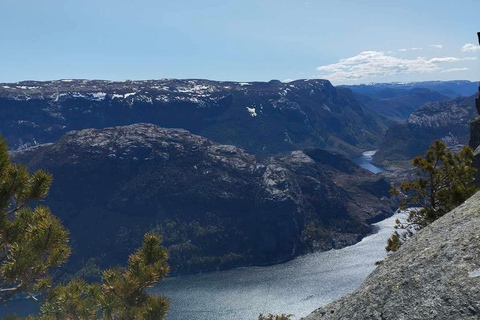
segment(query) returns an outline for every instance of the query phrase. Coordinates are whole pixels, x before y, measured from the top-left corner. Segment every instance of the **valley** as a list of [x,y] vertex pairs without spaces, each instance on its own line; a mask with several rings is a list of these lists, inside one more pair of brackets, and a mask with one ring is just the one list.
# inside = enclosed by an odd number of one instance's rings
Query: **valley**
[[[171,297],[172,304],[168,319],[228,319],[233,315],[239,319],[253,319],[260,313],[294,313],[298,318],[356,289],[375,268],[375,262],[386,257],[385,244],[393,229],[398,201],[389,194],[390,187],[412,177],[410,158],[423,152],[434,139],[442,139],[454,147],[466,143],[468,136],[467,122],[474,114],[473,97],[450,98],[431,93],[432,101],[421,105],[404,104],[426,92],[421,89],[385,89],[376,95],[393,94],[394,98],[383,106],[396,108],[396,116],[380,112],[345,88],[335,88],[325,80],[257,83],[227,83],[202,80],[175,80],[116,82],[74,80],[39,83],[2,84],[0,94],[3,116],[0,126],[12,147],[10,154],[13,161],[25,164],[31,171],[44,169],[54,174],[54,183],[46,202],[72,232],[73,256],[66,269],[67,276],[82,274],[93,280],[100,279],[96,269],[121,264],[138,245],[143,233],[150,230],[161,233],[170,252],[171,277],[150,292]],[[13,301],[7,312],[35,311],[36,303],[25,303]],[[406,122],[400,118],[411,111]]]

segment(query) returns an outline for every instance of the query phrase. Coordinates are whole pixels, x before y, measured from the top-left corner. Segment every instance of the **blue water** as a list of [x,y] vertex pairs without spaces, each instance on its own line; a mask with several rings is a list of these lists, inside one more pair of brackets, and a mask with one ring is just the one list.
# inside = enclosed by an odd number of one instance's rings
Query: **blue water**
[[384,247],[389,236],[393,233],[395,220],[400,216],[396,215],[375,225],[378,232],[349,247],[342,249],[304,255],[287,263],[264,267],[251,267],[204,274],[169,278],[154,289],[153,292],[167,296],[172,300],[168,320],[250,320],[257,319],[260,313],[293,313],[296,319],[307,315],[317,308],[342,296],[356,289],[375,268],[375,262],[384,258],[386,254]]
[[361,167],[375,173],[385,172],[385,170],[372,164],[371,162],[374,154],[375,154],[377,150],[372,150],[374,151],[367,151],[362,154],[362,156],[355,159],[353,161]]
[[[252,320],[257,319],[260,313],[293,313],[296,319],[307,315],[315,309],[356,289],[375,268],[375,262],[384,258],[386,254],[384,247],[388,238],[392,233],[398,214],[374,225],[378,232],[354,245],[343,249],[304,255],[286,263],[263,267],[250,267],[210,273],[168,278],[151,291],[169,297],[172,302],[167,320]],[[35,312],[38,307],[31,301],[15,301],[10,303],[10,309],[0,305],[0,318],[15,311],[22,315]],[[375,152],[371,150],[355,161],[364,168],[376,173],[384,170],[368,163]]]
[[[388,238],[393,232],[396,219],[402,216],[396,215],[374,225],[377,232],[354,245],[341,249],[304,255],[286,263],[263,267],[250,267],[210,273],[168,278],[151,291],[169,297],[172,302],[167,320],[252,320],[257,319],[260,313],[294,313],[296,319],[307,315],[314,310],[356,289],[375,268],[374,262],[385,258],[386,254],[384,247]],[[0,305],[0,317],[15,312],[25,315],[35,311],[37,307],[33,301],[12,301],[9,308]]]

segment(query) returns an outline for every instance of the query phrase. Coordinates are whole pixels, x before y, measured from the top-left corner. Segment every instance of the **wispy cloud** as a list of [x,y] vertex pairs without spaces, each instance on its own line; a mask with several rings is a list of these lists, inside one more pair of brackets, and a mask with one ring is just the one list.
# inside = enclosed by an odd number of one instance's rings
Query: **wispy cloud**
[[403,52],[410,51],[414,51],[423,50],[423,48],[415,47],[411,47],[413,48],[402,48],[397,50]]
[[473,52],[480,51],[480,46],[468,43],[461,48],[462,53],[463,52]]
[[325,77],[332,81],[355,80],[392,75],[419,73],[426,73],[437,72],[445,70],[442,66],[443,63],[457,62],[459,61],[476,59],[476,57],[456,58],[458,57],[440,57],[429,59],[422,57],[418,57],[415,59],[403,59],[388,55],[384,52],[374,51],[365,51],[357,55],[346,59],[342,59],[337,63],[321,66],[316,69],[322,74],[320,76]]
[[443,47],[443,45],[439,44],[434,44],[430,45],[430,48],[437,49],[442,49]]
[[462,68],[453,68],[442,70],[441,73],[457,72],[470,70],[470,68],[464,67]]
[[465,57],[461,58],[453,57],[441,57],[437,58],[433,58],[428,61],[435,62],[453,62],[469,60],[475,60],[478,58],[474,57]]

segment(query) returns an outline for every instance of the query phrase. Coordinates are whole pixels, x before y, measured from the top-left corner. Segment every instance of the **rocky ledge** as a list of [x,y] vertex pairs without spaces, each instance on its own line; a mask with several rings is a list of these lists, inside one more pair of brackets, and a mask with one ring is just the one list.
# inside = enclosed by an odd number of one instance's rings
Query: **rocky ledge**
[[310,250],[327,250],[353,244],[372,231],[368,223],[390,216],[394,204],[388,193],[390,186],[385,180],[359,167],[346,158],[318,149],[295,151],[284,157],[261,160],[234,146],[218,144],[182,129],[165,129],[148,123],[102,129],[90,129],[69,132],[56,143],[11,153],[13,160],[27,164],[31,170],[44,169],[54,174],[54,181],[46,203],[64,222],[71,231],[74,250],[73,262],[95,257],[107,265],[122,263],[138,244],[144,232],[153,229],[163,234],[171,256],[170,262],[175,273],[184,273],[253,264],[264,264],[284,261]]
[[304,320],[333,320],[338,319],[363,320],[452,319],[480,319],[480,194],[479,192],[462,205],[421,231],[401,247],[399,251],[388,257],[367,279],[356,291],[313,312]]

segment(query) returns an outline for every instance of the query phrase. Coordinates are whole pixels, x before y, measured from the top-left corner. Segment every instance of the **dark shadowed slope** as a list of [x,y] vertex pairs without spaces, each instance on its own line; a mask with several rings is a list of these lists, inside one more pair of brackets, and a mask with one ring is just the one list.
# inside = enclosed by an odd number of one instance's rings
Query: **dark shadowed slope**
[[411,114],[406,124],[396,124],[389,127],[384,141],[377,152],[374,156],[375,163],[383,163],[387,165],[398,161],[411,159],[418,155],[422,155],[433,141],[437,139],[445,141],[448,145],[452,147],[459,144],[464,145],[468,144],[470,128],[470,120],[475,116],[476,112],[474,102],[474,96],[466,98],[460,98],[439,102],[430,102],[421,107]]
[[180,129],[165,129],[147,123],[99,130],[92,129],[70,132],[56,143],[12,153],[13,159],[27,164],[31,169],[42,168],[54,174],[54,180],[47,203],[71,231],[74,248],[73,262],[92,257],[102,258],[104,264],[120,264],[137,245],[146,230],[155,229],[163,234],[170,248],[171,264],[175,272],[191,272],[242,265],[270,263],[286,260],[309,250],[323,250],[342,247],[356,242],[372,231],[368,224],[390,215],[393,204],[388,193],[390,186],[385,180],[359,167],[346,158],[316,149],[303,152],[296,151],[282,158],[272,158],[262,161],[233,146],[218,144]]
[[417,89],[401,90],[385,89],[379,92],[377,97],[376,95],[371,96],[355,93],[354,95],[359,101],[363,103],[371,109],[376,112],[393,120],[400,121],[406,120],[416,109],[428,102],[432,102],[448,100],[449,97],[428,89],[416,88]]

